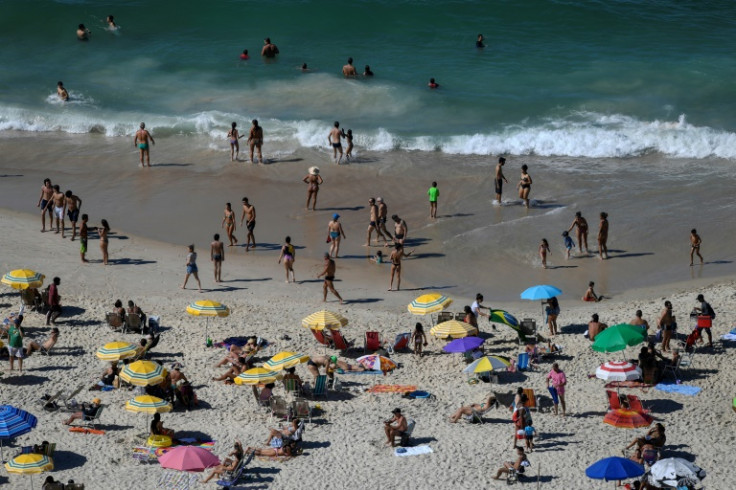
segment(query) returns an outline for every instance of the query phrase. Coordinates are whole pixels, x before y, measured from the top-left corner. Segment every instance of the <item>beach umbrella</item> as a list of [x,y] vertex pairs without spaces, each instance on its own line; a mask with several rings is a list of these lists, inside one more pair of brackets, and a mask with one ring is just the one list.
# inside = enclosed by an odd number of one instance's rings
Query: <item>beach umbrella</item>
[[249,369],[237,376],[234,380],[235,384],[242,385],[250,385],[274,383],[283,376],[279,374],[263,367],[257,367],[255,368]]
[[339,314],[325,310],[316,312],[302,319],[302,326],[309,329],[321,331],[326,328],[331,330],[340,328],[348,324],[348,320]]
[[706,473],[703,469],[692,463],[682,458],[666,458],[658,461],[651,466],[648,478],[650,483],[659,487],[666,486],[675,487],[687,485],[695,485],[705,478]]
[[136,347],[130,343],[119,341],[114,341],[106,344],[97,351],[96,355],[99,359],[109,361],[116,361],[135,356],[136,352]]
[[0,460],[4,461],[2,454],[2,441],[6,439],[10,439],[29,432],[37,425],[37,418],[28,412],[10,405],[0,405]]
[[510,361],[500,356],[483,356],[467,366],[463,371],[465,373],[478,373],[505,370],[511,365]]
[[220,460],[208,450],[204,448],[196,446],[177,446],[167,452],[158,458],[159,463],[162,468],[172,469],[180,471],[196,472],[200,472],[220,464]]
[[30,453],[26,454],[21,454],[15,457],[4,465],[8,473],[21,474],[26,474],[31,475],[31,488],[33,488],[32,475],[48,471],[53,470],[53,460],[49,456],[41,454]]
[[292,367],[304,362],[306,362],[311,358],[307,355],[299,354],[295,352],[283,351],[275,355],[265,363],[263,367],[272,371],[278,371]]
[[499,323],[504,324],[514,329],[518,329],[519,325],[518,320],[514,316],[503,310],[491,310],[489,321],[495,323]]
[[151,361],[139,360],[125,366],[120,375],[120,379],[137,386],[147,386],[157,384],[164,380],[164,368],[159,364]]
[[586,476],[593,479],[599,479],[607,481],[615,481],[638,477],[644,474],[645,470],[643,466],[629,459],[621,457],[609,457],[598,461],[587,468],[585,471]]
[[125,409],[132,412],[150,414],[170,412],[173,409],[172,404],[167,401],[157,397],[148,395],[142,395],[136,397],[133,399],[126,402]]
[[443,322],[431,328],[430,333],[432,335],[439,338],[461,338],[469,336],[472,333],[476,333],[476,328],[467,323],[455,320],[448,320],[450,321]]
[[38,288],[43,285],[44,275],[28,269],[19,269],[8,272],[4,275],[0,281],[4,284],[8,285],[15,289],[22,290],[30,288]]
[[608,328],[597,334],[592,345],[593,350],[600,352],[615,352],[623,350],[630,346],[638,345],[646,340],[646,332],[641,327],[625,324],[619,324]]
[[556,287],[548,285],[537,285],[531,287],[527,289],[521,293],[521,299],[532,300],[532,301],[549,299],[561,295],[562,291]]
[[355,360],[368,370],[378,371],[382,371],[384,374],[396,368],[397,364],[389,358],[375,354],[367,355],[358,358]]
[[413,300],[407,307],[409,312],[415,315],[426,315],[442,311],[450,305],[453,300],[439,293],[434,292],[422,295]]
[[202,316],[206,317],[206,321],[205,338],[208,339],[208,327],[209,317],[229,317],[230,311],[228,307],[218,302],[210,300],[200,300],[190,304],[186,308],[186,312],[191,315],[196,316]]
[[634,428],[647,427],[652,423],[653,419],[651,416],[636,411],[623,409],[616,409],[608,412],[605,416],[603,422],[618,428]]
[[611,361],[603,364],[596,369],[596,377],[605,381],[626,381],[640,379],[642,375],[641,369],[637,366],[631,363],[624,361]]
[[450,353],[462,353],[474,350],[481,346],[486,340],[478,337],[465,337],[463,338],[455,339],[443,347],[443,351]]

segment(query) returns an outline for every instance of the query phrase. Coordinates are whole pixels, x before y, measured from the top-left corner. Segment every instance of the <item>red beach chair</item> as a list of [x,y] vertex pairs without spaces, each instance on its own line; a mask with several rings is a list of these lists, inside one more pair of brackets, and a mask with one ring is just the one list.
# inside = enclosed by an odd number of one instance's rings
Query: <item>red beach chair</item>
[[331,345],[330,344],[329,340],[327,340],[322,332],[323,331],[313,330],[315,329],[310,329],[313,335],[318,342],[323,345],[327,346]]
[[364,353],[371,352],[375,352],[381,347],[380,336],[378,332],[365,332],[364,349]]
[[391,353],[408,349],[409,344],[411,337],[411,333],[406,333],[398,334],[395,340],[393,345],[389,347],[388,351]]
[[644,408],[641,400],[635,395],[627,395],[627,398],[630,410],[638,412],[642,414],[646,414],[650,413],[650,410]]
[[608,398],[609,410],[614,410],[621,409],[620,400],[618,393],[610,390],[605,390]]
[[337,350],[345,351],[349,350],[350,346],[349,344],[342,335],[339,330],[333,330],[332,333],[334,345],[334,348],[339,349]]

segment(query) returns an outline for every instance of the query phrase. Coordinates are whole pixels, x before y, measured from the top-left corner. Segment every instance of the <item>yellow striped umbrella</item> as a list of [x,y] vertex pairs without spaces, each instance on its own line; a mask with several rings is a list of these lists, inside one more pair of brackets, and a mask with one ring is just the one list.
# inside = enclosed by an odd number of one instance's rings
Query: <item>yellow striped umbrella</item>
[[263,367],[272,371],[277,371],[289,368],[301,363],[306,362],[311,358],[307,355],[298,354],[294,352],[282,351],[274,356],[265,363]]
[[150,414],[170,412],[173,408],[171,404],[167,401],[157,397],[148,395],[142,395],[136,397],[133,399],[126,402],[125,409],[132,412]]
[[432,327],[430,334],[439,338],[462,338],[470,335],[476,332],[476,328],[467,323],[455,320],[449,320]]
[[147,386],[157,384],[163,381],[164,377],[164,371],[161,365],[150,361],[140,360],[127,365],[120,374],[120,379],[137,386]]
[[208,300],[199,300],[187,306],[186,311],[189,314],[195,316],[206,316],[205,340],[208,338],[208,327],[209,317],[229,317],[230,311],[228,307],[216,301]]
[[38,288],[43,285],[44,275],[28,269],[20,269],[7,272],[0,281],[3,283],[8,285],[15,289],[24,290],[30,288]]
[[114,341],[106,344],[96,352],[96,356],[101,360],[116,361],[126,358],[135,356],[136,352],[136,347],[130,343],[119,341]]
[[235,384],[242,385],[251,385],[273,383],[280,379],[283,376],[273,371],[261,367],[257,367],[245,371],[239,375],[234,380]]
[[408,305],[408,311],[416,315],[426,315],[442,311],[450,305],[453,300],[439,293],[430,293],[419,296]]
[[32,475],[53,470],[54,467],[52,458],[42,454],[27,453],[29,454],[21,454],[9,461],[4,465],[8,473],[21,474],[27,474],[31,476],[31,488],[34,488],[32,481]]
[[478,359],[466,367],[462,372],[469,373],[480,373],[503,370],[507,369],[511,364],[509,360],[499,356],[485,356]]
[[326,329],[338,329],[348,324],[348,320],[339,314],[330,311],[322,310],[323,311],[315,312],[302,320],[302,327],[320,331]]

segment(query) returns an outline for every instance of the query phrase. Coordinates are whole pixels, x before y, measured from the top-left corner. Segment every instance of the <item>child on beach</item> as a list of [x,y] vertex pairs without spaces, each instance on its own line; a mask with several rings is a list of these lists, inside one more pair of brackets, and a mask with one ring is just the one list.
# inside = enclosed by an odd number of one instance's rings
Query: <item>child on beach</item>
[[536,435],[536,431],[532,424],[532,420],[527,418],[526,426],[524,429],[525,441],[527,452],[532,452],[534,447],[533,440]]
[[542,240],[539,247],[539,253],[542,263],[543,268],[547,269],[547,264],[546,262],[547,254],[551,253],[548,243],[547,239],[542,239]]
[[438,197],[440,193],[437,187],[437,182],[432,182],[432,186],[428,189],[427,193],[429,197],[430,207],[430,219],[436,219],[437,215],[437,203]]
[[383,252],[380,250],[376,252],[375,256],[369,259],[370,261],[380,265],[380,264],[384,263],[384,257]]
[[694,254],[696,254],[700,259],[701,264],[705,263],[702,256],[700,253],[700,248],[702,241],[697,232],[696,229],[692,229],[690,239],[691,244],[690,255],[690,266],[693,266],[693,262]]
[[597,296],[594,290],[594,284],[595,284],[592,280],[589,284],[588,288],[582,297],[582,301],[587,302],[599,302],[604,297],[600,296]]
[[423,330],[423,327],[421,323],[417,322],[415,326],[415,330],[412,335],[411,339],[414,344],[414,351],[415,355],[423,356],[422,347],[428,345],[426,335]]
[[347,142],[347,147],[345,155],[347,160],[349,161],[350,160],[352,156],[353,144],[353,138],[352,129],[348,129],[346,134],[345,132],[345,138]]
[[571,251],[571,249],[575,247],[575,243],[569,235],[568,231],[563,231],[562,235],[564,238],[564,245],[566,249],[566,260],[569,260]]

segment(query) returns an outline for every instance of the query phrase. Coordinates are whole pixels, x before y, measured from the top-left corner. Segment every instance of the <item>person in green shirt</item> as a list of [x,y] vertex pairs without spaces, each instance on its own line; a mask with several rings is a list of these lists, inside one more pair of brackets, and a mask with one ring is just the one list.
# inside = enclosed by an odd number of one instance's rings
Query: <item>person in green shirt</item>
[[436,219],[437,215],[437,202],[439,194],[439,190],[437,187],[437,182],[433,182],[427,193],[429,197],[430,207],[430,218]]
[[19,365],[19,371],[22,371],[22,363],[24,355],[23,344],[23,333],[20,326],[22,322],[22,316],[20,316],[14,320],[8,331],[8,346],[10,365],[10,370],[14,370],[14,361],[17,357]]

